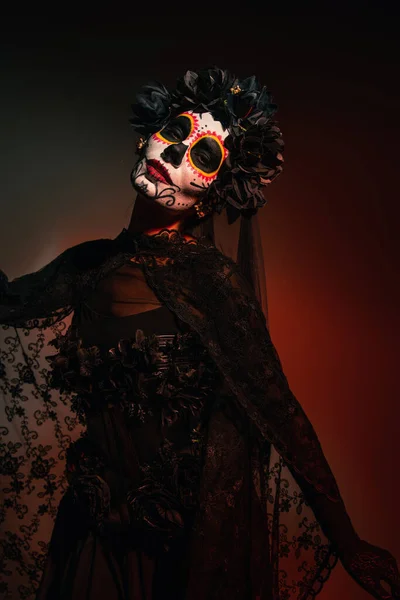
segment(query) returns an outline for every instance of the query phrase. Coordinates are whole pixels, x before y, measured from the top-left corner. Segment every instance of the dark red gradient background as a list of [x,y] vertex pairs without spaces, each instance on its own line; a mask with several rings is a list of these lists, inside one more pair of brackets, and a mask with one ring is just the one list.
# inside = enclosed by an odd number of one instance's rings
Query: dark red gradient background
[[[316,428],[358,534],[373,543],[389,549],[400,562],[399,466],[399,195],[398,190],[399,132],[398,38],[395,15],[383,15],[376,6],[370,13],[347,9],[343,15],[261,15],[247,7],[239,16],[208,13],[205,6],[187,21],[171,14],[150,22],[150,15],[121,16],[121,24],[105,18],[102,23],[91,20],[74,26],[39,23],[27,30],[25,22],[3,23],[0,157],[1,161],[0,266],[11,278],[40,268],[67,247],[84,240],[117,235],[128,224],[134,198],[128,179],[134,160],[134,137],[128,126],[129,106],[138,87],[149,79],[159,79],[169,85],[187,69],[216,64],[242,75],[257,74],[271,89],[280,107],[279,120],[286,139],[286,167],[283,175],[267,190],[269,205],[260,213],[266,269],[271,334],[292,388]],[[371,597],[354,583],[339,564],[320,596],[321,600],[366,600]]]

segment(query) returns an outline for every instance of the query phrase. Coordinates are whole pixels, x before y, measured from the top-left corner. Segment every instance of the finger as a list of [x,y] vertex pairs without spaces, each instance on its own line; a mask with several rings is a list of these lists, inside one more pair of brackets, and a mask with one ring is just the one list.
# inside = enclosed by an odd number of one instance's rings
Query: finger
[[391,590],[391,592],[394,598],[400,598],[400,576],[397,572],[393,575],[391,575],[382,580],[390,586]]
[[391,592],[378,583],[370,580],[371,581],[363,581],[361,584],[362,587],[377,600],[393,600],[393,596]]
[[391,592],[388,592],[385,588],[380,585],[376,585],[374,588],[376,592],[376,597],[380,600],[393,600],[393,596]]
[[400,599],[400,584],[396,582],[395,583],[389,582],[391,586],[392,595],[396,600]]
[[381,600],[393,600],[393,597],[394,598],[392,593],[391,586],[387,584],[388,583],[384,580],[380,580],[385,584],[385,587],[379,583],[374,584],[374,590],[376,591],[377,597]]

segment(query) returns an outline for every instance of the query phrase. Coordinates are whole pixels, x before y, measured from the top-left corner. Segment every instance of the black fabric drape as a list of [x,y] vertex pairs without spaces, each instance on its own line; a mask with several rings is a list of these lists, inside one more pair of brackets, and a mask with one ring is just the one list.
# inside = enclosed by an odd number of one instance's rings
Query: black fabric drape
[[[305,600],[317,594],[337,560],[333,546],[325,536],[295,478],[299,473],[313,493],[327,499],[332,505],[340,503],[340,496],[332,474],[321,456],[320,446],[310,423],[289,387],[277,353],[271,341],[262,310],[253,292],[236,265],[205,240],[186,242],[180,234],[165,231],[155,236],[131,235],[125,229],[115,240],[96,240],[69,249],[42,270],[9,283],[3,277],[0,320],[6,327],[0,358],[0,389],[6,402],[2,449],[6,467],[2,472],[9,482],[4,487],[3,513],[7,524],[3,538],[6,577],[20,572],[24,578],[25,598],[34,592],[43,562],[37,533],[41,516],[56,513],[57,495],[63,487],[62,472],[49,479],[57,463],[62,463],[76,423],[71,415],[59,417],[59,409],[68,405],[68,398],[53,396],[49,387],[49,377],[39,358],[47,353],[48,333],[62,335],[76,303],[92,291],[105,275],[134,257],[144,269],[147,281],[157,297],[199,336],[225,381],[225,411],[218,410],[211,417],[207,434],[206,459],[202,476],[199,513],[194,528],[186,600],[237,598],[285,600],[292,597]],[[56,459],[51,459],[31,434],[49,422],[55,425],[57,443],[61,448]],[[43,479],[40,506],[33,515],[29,509],[29,486]],[[25,415],[29,395],[44,402],[40,415]],[[22,442],[11,441],[10,435],[18,423],[22,433]],[[36,331],[39,339],[25,346],[23,337],[29,338]],[[12,519],[18,504],[23,525]]]

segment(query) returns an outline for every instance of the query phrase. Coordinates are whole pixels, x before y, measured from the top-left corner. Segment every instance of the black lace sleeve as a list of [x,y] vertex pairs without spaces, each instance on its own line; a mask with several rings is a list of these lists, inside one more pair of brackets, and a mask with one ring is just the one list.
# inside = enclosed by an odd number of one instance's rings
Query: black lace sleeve
[[[339,550],[355,542],[358,538],[344,505],[337,483],[326,459],[314,428],[300,403],[291,390],[276,349],[272,341],[261,309],[247,283],[236,270],[226,273],[232,287],[229,296],[224,303],[226,314],[231,314],[231,325],[227,331],[223,346],[234,348],[231,357],[236,372],[246,383],[241,389],[247,390],[243,402],[258,408],[256,423],[260,425],[259,431],[272,442],[285,461],[311,507],[325,534]],[[224,329],[221,324],[222,336]]]
[[0,324],[22,327],[29,329],[39,326],[46,320],[46,324],[57,322],[71,312],[80,293],[89,279],[87,273],[94,270],[107,256],[113,240],[101,239],[82,243],[67,249],[47,265],[35,272],[16,278],[10,282],[4,272],[0,270]]

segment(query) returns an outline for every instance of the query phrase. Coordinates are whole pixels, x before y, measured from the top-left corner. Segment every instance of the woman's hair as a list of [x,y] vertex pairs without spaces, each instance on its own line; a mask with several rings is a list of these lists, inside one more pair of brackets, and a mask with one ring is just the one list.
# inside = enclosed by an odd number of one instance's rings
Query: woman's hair
[[262,188],[278,176],[283,169],[283,146],[282,134],[273,117],[277,109],[266,87],[259,84],[255,76],[240,80],[228,71],[214,67],[197,71],[188,71],[177,82],[176,88],[171,92],[159,82],[150,82],[140,90],[132,107],[133,115],[130,122],[135,130],[146,138],[164,127],[169,120],[186,111],[192,111],[198,113],[210,112],[214,119],[218,120],[229,133],[224,143],[229,153],[216,179],[207,189],[202,200],[204,205],[220,213],[225,208],[230,212],[232,221],[240,214],[250,216],[267,203],[262,193]]

